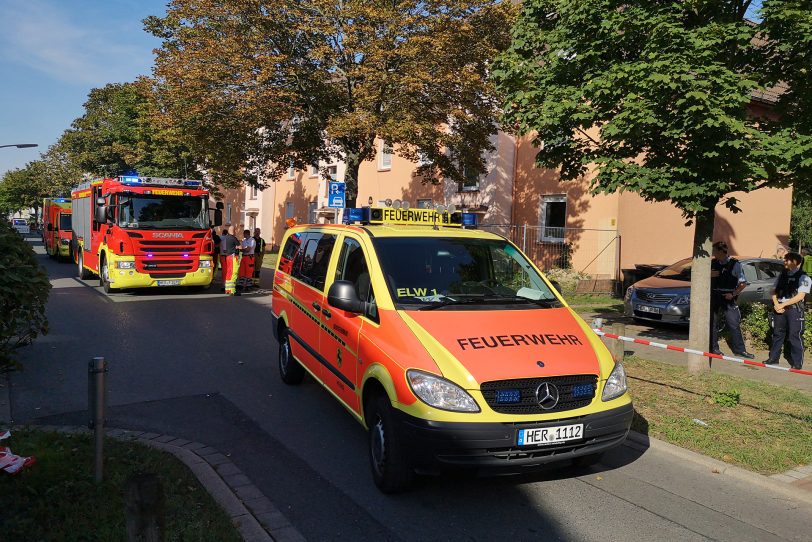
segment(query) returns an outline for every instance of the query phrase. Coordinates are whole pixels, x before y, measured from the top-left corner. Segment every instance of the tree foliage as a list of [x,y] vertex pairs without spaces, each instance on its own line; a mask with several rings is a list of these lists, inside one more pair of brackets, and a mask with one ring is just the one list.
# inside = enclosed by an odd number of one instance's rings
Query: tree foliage
[[412,159],[423,158],[423,172],[428,180],[441,175],[462,181],[462,171],[484,171],[483,152],[490,148],[489,136],[496,131],[495,115],[499,101],[486,74],[496,53],[507,44],[512,4],[495,0],[442,1],[314,0],[291,2],[284,0],[173,0],[164,18],[148,17],[145,28],[164,40],[155,65],[156,88],[166,113],[191,134],[195,150],[206,156],[209,171],[222,175],[242,171],[250,183],[260,171],[267,178],[278,178],[291,164],[302,169],[321,160],[345,160],[348,204],[353,205],[357,194],[357,174],[360,163],[375,157],[377,139],[394,144],[397,153]]
[[195,176],[196,162],[186,146],[180,132],[157,121],[160,117],[157,103],[150,87],[140,82],[109,84],[101,88],[92,89],[85,104],[85,114],[75,120],[60,140],[60,148],[69,154],[78,168],[95,176],[115,176],[133,171],[149,176],[184,177],[190,172]]
[[44,164],[40,161],[28,162],[25,167],[7,171],[0,182],[0,209],[7,212],[16,212],[31,208],[38,209],[42,203],[42,181],[44,174]]
[[[716,206],[721,203],[737,212],[733,191],[749,192],[765,186],[784,187],[794,182],[808,182],[812,143],[810,134],[809,49],[809,1],[767,0],[763,25],[757,26],[744,19],[750,0],[718,0],[694,2],[607,0],[528,0],[523,3],[510,48],[499,60],[493,72],[498,88],[505,93],[505,122],[521,134],[533,134],[539,166],[560,169],[562,180],[579,178],[592,168],[596,173],[591,186],[595,193],[631,190],[649,201],[669,201],[696,223],[692,280],[691,339],[697,349],[707,348],[709,272],[709,253]],[[755,90],[763,90],[781,80],[794,85],[782,98],[783,109],[792,116],[757,116],[749,107]]]
[[0,222],[0,275],[3,279],[0,283],[0,373],[14,366],[14,349],[28,344],[40,334],[47,334],[48,328],[45,310],[48,296],[51,286],[46,273],[39,265],[31,247],[18,233],[5,223]]

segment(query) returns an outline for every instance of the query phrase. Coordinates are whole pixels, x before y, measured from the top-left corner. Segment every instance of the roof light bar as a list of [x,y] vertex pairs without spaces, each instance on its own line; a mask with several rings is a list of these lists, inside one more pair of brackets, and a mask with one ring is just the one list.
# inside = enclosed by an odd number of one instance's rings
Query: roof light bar
[[361,208],[345,208],[343,222],[347,224],[357,223],[366,224],[386,224],[463,227],[474,227],[478,224],[476,214],[470,213],[439,211],[435,209],[416,209],[388,207],[380,208],[361,207]]

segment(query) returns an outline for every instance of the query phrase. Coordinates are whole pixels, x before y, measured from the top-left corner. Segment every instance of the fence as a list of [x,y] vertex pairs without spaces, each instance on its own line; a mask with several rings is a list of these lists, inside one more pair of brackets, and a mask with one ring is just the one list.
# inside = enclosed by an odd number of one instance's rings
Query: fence
[[513,242],[544,272],[554,268],[570,269],[588,275],[594,279],[604,279],[619,280],[620,236],[616,230],[568,228],[558,228],[524,225],[498,224],[479,225],[479,229],[502,235]]

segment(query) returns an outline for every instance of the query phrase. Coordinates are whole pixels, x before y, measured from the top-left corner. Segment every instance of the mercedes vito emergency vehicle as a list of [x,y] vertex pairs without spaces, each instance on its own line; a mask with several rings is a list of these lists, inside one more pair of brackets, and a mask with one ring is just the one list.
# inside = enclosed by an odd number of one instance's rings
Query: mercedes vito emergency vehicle
[[384,493],[407,489],[415,472],[434,472],[453,467],[516,473],[545,463],[570,460],[582,465],[596,461],[603,452],[624,442],[634,415],[623,366],[613,360],[608,350],[529,259],[511,242],[500,236],[473,229],[475,215],[431,209],[358,208],[345,210],[345,225],[299,225],[286,231],[275,273],[273,291],[274,332],[279,342],[279,371],[285,384],[299,384],[307,372],[325,387],[369,432],[369,453],[374,481]]

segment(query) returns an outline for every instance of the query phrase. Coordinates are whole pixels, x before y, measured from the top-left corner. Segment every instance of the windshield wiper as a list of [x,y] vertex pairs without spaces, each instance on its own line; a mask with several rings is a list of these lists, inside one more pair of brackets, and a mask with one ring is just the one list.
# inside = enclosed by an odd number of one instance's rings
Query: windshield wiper
[[482,301],[482,297],[472,298],[458,299],[447,297],[446,298],[438,302],[418,308],[417,310],[423,311],[426,310],[433,310],[444,307],[448,306],[469,304],[478,303]]
[[556,299],[534,299],[522,296],[515,295],[511,296],[488,296],[484,299],[489,302],[502,303],[509,302],[526,303],[530,303],[549,308],[554,308],[564,306]]

